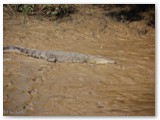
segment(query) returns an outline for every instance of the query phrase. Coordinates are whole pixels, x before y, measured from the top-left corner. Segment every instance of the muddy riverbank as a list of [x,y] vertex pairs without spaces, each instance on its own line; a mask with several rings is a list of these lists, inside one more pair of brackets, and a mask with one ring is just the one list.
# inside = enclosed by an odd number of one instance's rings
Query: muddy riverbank
[[3,45],[14,45],[37,49],[44,50],[59,50],[77,52],[102,56],[111,58],[117,62],[117,64],[102,65],[73,63],[51,63],[41,60],[13,53],[4,53],[3,72],[3,105],[4,115],[90,115],[107,115],[111,116],[116,115],[155,115],[155,29],[146,25],[144,20],[126,23],[115,21],[103,14],[103,10],[97,7],[87,6],[82,5],[78,9],[79,12],[72,14],[72,19],[65,22],[59,22],[50,21],[46,18],[42,18],[38,16],[29,16],[25,17],[22,13],[17,13],[17,16],[10,17],[8,14],[4,13],[4,34]]

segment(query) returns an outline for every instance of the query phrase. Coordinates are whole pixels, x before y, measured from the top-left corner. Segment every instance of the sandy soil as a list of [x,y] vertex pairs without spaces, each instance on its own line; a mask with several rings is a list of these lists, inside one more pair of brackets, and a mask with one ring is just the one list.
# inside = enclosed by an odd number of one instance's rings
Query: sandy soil
[[[79,6],[77,14],[72,14],[72,19],[65,22],[59,22],[49,21],[48,19],[35,16],[24,17],[24,15],[17,13],[17,17],[11,17],[7,14],[4,13],[4,45],[14,45],[38,49],[45,50],[60,50],[78,52],[109,57],[116,61],[118,64],[106,65],[101,65],[73,63],[51,63],[41,60],[13,53],[4,53],[3,77],[4,79],[3,88],[4,92],[3,97],[4,111],[4,115],[75,115],[92,116],[101,115],[107,115],[111,116],[116,115],[155,115],[155,32],[154,28],[146,26],[145,21],[138,21],[130,23],[123,23],[114,21],[103,14],[103,10],[99,8],[85,5],[87,6]],[[146,34],[143,33],[147,30]]]

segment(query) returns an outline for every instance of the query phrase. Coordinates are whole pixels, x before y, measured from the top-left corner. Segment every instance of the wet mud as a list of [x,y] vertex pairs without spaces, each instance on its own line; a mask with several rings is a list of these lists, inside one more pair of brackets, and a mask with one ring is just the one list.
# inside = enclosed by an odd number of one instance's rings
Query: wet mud
[[110,18],[104,15],[102,9],[82,6],[78,8],[79,12],[72,15],[72,19],[65,22],[50,21],[46,18],[35,16],[30,16],[24,17],[24,15],[19,13],[15,16],[11,17],[7,14],[4,14],[4,45],[14,45],[43,50],[59,50],[77,52],[102,56],[111,58],[117,62],[117,64],[100,65],[83,63],[51,63],[46,61],[25,56],[14,53],[4,53],[3,58],[3,105],[4,115],[21,115],[70,115],[95,116],[99,115],[106,116],[125,115],[142,116],[155,115],[155,29],[146,25],[144,20],[129,23],[125,23],[114,21]]

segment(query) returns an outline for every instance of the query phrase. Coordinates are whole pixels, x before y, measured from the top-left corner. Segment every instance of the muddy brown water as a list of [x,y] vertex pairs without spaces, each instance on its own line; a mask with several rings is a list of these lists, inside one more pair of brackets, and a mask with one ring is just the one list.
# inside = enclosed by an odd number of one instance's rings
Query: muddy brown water
[[[45,18],[40,18],[36,16],[24,17],[24,15],[17,13],[17,17],[11,17],[4,13],[4,45],[14,45],[43,50],[60,50],[78,52],[108,57],[116,61],[117,64],[100,65],[73,63],[49,63],[45,61],[28,57],[14,53],[4,53],[3,78],[4,78],[3,87],[4,95],[3,93],[4,115],[90,115],[103,115],[101,116],[107,115],[111,116],[118,115],[155,115],[155,32],[154,28],[146,26],[145,21],[138,21],[130,23],[123,23],[114,21],[111,19],[104,16],[101,9],[84,8],[79,10],[79,13],[73,14],[71,21],[57,23],[52,21],[49,21]],[[146,34],[143,34],[144,29],[148,31]]]

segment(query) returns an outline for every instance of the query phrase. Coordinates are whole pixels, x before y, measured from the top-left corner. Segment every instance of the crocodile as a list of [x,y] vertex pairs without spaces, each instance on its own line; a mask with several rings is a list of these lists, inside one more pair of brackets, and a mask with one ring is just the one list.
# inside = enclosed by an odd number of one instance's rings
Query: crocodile
[[104,58],[106,57],[92,55],[79,53],[75,52],[70,52],[54,50],[54,51],[41,50],[37,50],[33,49],[20,47],[16,46],[4,46],[3,48],[3,52],[13,52],[26,55],[34,58],[41,59],[45,60],[49,62],[62,62],[77,63],[75,62],[81,63],[85,63],[102,64],[115,64],[116,62],[108,58]]

